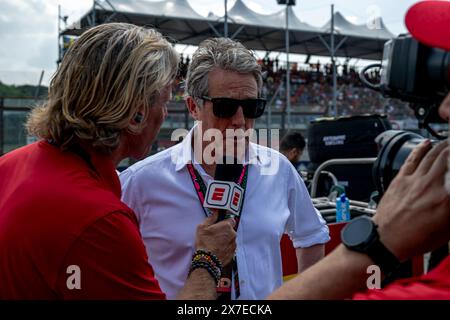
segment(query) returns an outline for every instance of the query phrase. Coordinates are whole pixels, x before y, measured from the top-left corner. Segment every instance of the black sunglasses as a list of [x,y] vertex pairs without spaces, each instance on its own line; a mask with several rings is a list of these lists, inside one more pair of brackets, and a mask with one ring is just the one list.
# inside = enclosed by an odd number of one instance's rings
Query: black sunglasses
[[243,113],[245,118],[254,119],[258,118],[264,113],[266,102],[266,100],[261,98],[249,99],[245,99],[241,100],[237,99],[221,97],[216,97],[212,98],[207,96],[202,96],[201,99],[203,100],[210,101],[213,105],[213,112],[216,117],[221,118],[230,118],[234,116],[240,106],[242,107]]

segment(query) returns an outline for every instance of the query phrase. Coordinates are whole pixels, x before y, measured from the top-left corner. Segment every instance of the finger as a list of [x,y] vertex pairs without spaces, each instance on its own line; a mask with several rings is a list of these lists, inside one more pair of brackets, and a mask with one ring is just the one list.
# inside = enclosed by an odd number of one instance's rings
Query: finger
[[228,219],[225,220],[229,220],[229,222],[232,228],[234,228],[236,225],[236,221],[234,217],[232,217]]
[[447,170],[449,153],[450,148],[448,145],[446,148],[442,150],[437,157],[432,165],[428,175],[428,178],[432,180],[437,179],[441,179],[444,175]]
[[236,224],[236,222],[234,218],[229,218],[225,219],[217,223],[218,226],[220,226],[224,224],[228,224],[230,227],[234,228]]
[[430,169],[432,165],[441,152],[445,149],[448,145],[447,141],[443,141],[434,147],[424,158],[419,165],[417,169],[417,171],[421,174],[426,174]]
[[407,158],[400,170],[399,175],[410,175],[414,173],[420,162],[424,156],[429,150],[431,148],[431,144],[430,140],[426,139],[421,143],[413,149],[413,150]]
[[208,226],[212,225],[216,223],[218,219],[218,210],[211,210],[212,214],[205,219],[202,224],[206,226]]

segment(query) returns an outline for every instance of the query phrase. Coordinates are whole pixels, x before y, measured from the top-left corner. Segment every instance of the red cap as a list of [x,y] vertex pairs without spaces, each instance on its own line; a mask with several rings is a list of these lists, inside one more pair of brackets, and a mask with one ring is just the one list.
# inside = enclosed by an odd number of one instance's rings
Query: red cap
[[429,46],[439,48],[450,51],[450,1],[441,1],[429,0],[427,1],[422,1],[415,4],[407,11],[405,18],[405,23],[412,36],[419,41]]

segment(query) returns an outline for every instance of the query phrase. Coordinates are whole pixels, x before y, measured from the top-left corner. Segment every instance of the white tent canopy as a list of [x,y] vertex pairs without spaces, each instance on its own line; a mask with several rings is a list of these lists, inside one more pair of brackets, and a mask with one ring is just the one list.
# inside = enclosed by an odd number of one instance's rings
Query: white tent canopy
[[135,0],[131,1],[127,0],[109,0],[113,6],[117,11],[127,13],[151,15],[156,16],[179,17],[202,20],[204,17],[196,12],[190,5],[186,0],[180,0],[156,1]]
[[[296,30],[318,32],[318,28],[312,26],[306,23],[300,21],[293,11],[292,6],[288,6],[288,13],[289,29]],[[277,28],[285,28],[286,22],[286,10],[282,9],[282,10],[268,16],[266,21],[272,25]]]
[[[81,29],[68,28],[61,34],[70,35],[80,35],[84,29],[97,24],[109,22],[127,22],[156,28],[175,42],[182,44],[197,45],[205,39],[222,35],[224,18],[211,14],[205,17],[197,13],[186,0],[147,1],[143,0],[105,0],[96,2],[92,9],[82,17],[77,24]],[[235,4],[228,12],[228,25],[229,35],[240,41],[249,48],[254,50],[273,51],[284,51],[285,45],[285,18],[286,10],[282,9],[272,14],[261,14],[252,10],[241,0],[236,0]],[[336,56],[370,59],[381,59],[384,42],[393,37],[380,18],[372,24],[377,28],[370,28],[366,25],[356,25],[346,20],[340,13],[335,12],[335,32],[336,44],[345,38],[343,45],[336,51]],[[329,56],[329,51],[320,38],[327,40],[330,36],[330,21],[321,27],[312,26],[301,21],[289,6],[290,53]]]
[[[334,14],[334,23],[335,33],[341,35],[361,37],[371,38],[378,39],[389,39],[395,37],[386,27],[383,22],[381,18],[376,19],[370,23],[370,27],[366,24],[361,25],[357,25],[353,24],[347,20],[345,18],[339,11]],[[331,28],[331,21],[329,21],[320,29],[323,31],[329,33]]]

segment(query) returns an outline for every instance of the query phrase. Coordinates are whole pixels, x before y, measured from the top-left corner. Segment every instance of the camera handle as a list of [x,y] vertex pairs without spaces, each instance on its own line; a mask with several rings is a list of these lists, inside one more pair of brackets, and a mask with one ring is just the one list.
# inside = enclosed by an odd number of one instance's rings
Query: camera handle
[[442,135],[438,133],[429,125],[432,119],[439,117],[438,113],[438,108],[435,104],[431,108],[420,104],[414,103],[410,103],[410,107],[414,110],[415,116],[418,120],[420,129],[425,129],[434,137],[439,140],[444,140],[449,137]]
[[365,73],[370,69],[375,68],[381,69],[382,68],[382,64],[380,63],[374,63],[376,64],[372,64],[368,65],[361,70],[359,74],[359,78],[364,85],[369,88],[379,92],[381,91],[381,87],[380,83],[374,84],[376,83],[371,83],[368,78],[367,78]]

